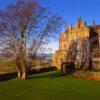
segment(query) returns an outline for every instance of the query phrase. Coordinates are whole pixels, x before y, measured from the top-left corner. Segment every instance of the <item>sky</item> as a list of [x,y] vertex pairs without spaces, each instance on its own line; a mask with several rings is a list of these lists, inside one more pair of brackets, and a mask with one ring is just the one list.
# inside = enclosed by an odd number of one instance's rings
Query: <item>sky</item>
[[[52,12],[53,12],[63,17],[67,23],[68,24],[72,24],[74,26],[77,21],[77,17],[79,16],[83,17],[81,18],[87,22],[87,25],[91,25],[93,20],[96,20],[94,21],[98,24],[100,24],[100,16],[99,11],[100,13],[99,9],[100,11],[100,0],[39,0],[40,4],[42,5],[50,8]],[[4,9],[7,5],[7,4],[16,2],[16,0],[0,0],[0,9]]]
[[72,24],[73,26],[75,25],[77,21],[77,17],[79,16],[83,17],[81,18],[87,22],[87,25],[91,25],[93,20],[96,20],[94,21],[98,24],[100,24],[100,12],[99,14],[100,10],[99,12],[100,8],[100,0],[40,0],[41,4],[45,6],[48,6],[51,10],[52,11],[55,13],[56,13],[61,16],[64,17],[65,21],[66,19],[67,24]]
[[[83,18],[81,19],[87,22],[87,25],[92,25],[92,21],[95,20],[96,24],[100,24],[100,0],[39,0],[40,4],[46,7],[49,7],[52,12],[59,15],[63,17],[68,25],[71,24],[72,24],[74,27],[77,21],[77,17],[80,16]],[[16,2],[16,0],[0,0],[0,9],[4,9],[5,8],[7,4]],[[57,48],[58,50],[58,44],[57,46],[55,42],[53,45],[54,50],[53,48],[53,53]]]

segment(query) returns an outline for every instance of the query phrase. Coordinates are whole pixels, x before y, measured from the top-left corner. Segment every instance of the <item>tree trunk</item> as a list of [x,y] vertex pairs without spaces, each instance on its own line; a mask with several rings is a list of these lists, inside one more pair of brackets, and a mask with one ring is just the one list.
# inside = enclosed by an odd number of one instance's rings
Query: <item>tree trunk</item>
[[23,65],[22,72],[22,79],[26,79],[26,71],[24,66]]
[[16,59],[16,63],[17,75],[18,78],[21,78],[22,74],[21,76],[22,73],[21,70],[21,66],[20,61],[17,57]]
[[26,73],[25,69],[23,69],[22,74],[22,79],[26,79]]
[[16,77],[21,78],[21,71],[19,70],[17,70],[18,76]]

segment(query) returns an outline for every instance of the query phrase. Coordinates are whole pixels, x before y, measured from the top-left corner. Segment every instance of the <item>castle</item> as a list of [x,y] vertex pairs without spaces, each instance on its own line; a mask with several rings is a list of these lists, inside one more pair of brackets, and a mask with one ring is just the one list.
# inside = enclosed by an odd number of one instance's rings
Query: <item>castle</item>
[[[98,62],[96,61],[100,62],[98,61],[99,57],[99,54],[96,52],[99,52],[100,40],[100,25],[95,25],[95,21],[94,20],[91,26],[87,26],[85,21],[83,21],[81,20],[81,16],[79,16],[78,19],[78,21],[76,25],[74,26],[76,27],[72,27],[72,25],[69,25],[69,26],[66,30],[65,32],[60,34],[59,43],[59,50],[55,52],[55,55],[54,53],[52,60],[53,58],[53,66],[55,66],[59,69],[61,69],[62,59],[65,59],[67,54],[67,52],[71,43],[74,39],[74,41],[80,40],[87,39],[90,44],[89,44],[91,47],[91,49],[88,54],[91,54],[91,58],[90,58],[92,62],[93,63],[89,66],[93,67],[98,70],[99,68],[100,70],[100,64],[95,62]],[[94,60],[94,58],[96,59],[98,60]]]

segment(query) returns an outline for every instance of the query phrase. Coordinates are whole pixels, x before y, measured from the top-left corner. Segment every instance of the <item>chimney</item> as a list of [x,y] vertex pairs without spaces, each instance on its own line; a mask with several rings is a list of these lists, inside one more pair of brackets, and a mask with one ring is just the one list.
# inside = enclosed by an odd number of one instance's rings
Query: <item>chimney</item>
[[95,21],[93,21],[92,24],[93,28],[95,25]]
[[78,16],[78,24],[81,23],[81,16]]

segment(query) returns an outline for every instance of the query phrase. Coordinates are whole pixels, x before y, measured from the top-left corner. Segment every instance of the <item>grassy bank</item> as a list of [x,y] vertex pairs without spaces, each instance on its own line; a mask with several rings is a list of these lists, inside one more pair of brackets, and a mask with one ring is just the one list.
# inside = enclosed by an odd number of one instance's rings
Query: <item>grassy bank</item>
[[16,71],[15,62],[14,58],[12,57],[0,57],[0,74],[2,74]]
[[[13,57],[0,57],[0,74],[10,73],[11,72],[15,72],[16,71],[15,58]],[[38,59],[36,60],[32,59],[32,65],[33,65],[31,69],[37,69],[47,67],[51,64],[51,61],[44,59]]]

